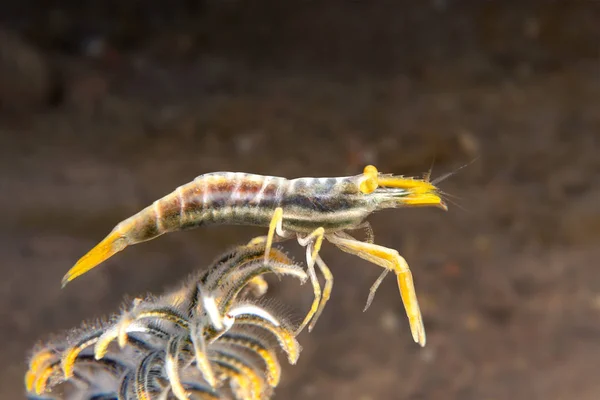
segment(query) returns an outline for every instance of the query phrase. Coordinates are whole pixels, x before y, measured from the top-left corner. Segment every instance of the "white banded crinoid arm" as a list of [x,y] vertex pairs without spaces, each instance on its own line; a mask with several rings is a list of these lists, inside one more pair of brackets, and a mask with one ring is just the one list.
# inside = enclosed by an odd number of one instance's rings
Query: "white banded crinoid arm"
[[293,328],[277,313],[252,302],[252,295],[264,274],[290,275],[304,282],[307,278],[306,273],[277,248],[271,248],[269,261],[264,263],[264,247],[238,247],[216,260],[207,271],[192,277],[177,289],[162,296],[137,299],[126,310],[107,321],[86,326],[36,348],[30,360],[25,379],[26,391],[29,399],[194,399],[210,399],[231,398],[243,400],[269,399],[282,378],[277,351],[278,347],[284,351],[289,362],[293,364],[297,361],[301,348],[295,338]]

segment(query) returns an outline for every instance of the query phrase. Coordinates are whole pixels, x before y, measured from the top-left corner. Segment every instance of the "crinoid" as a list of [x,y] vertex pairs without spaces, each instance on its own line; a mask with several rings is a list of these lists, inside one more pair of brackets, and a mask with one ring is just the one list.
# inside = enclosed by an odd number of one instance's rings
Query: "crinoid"
[[238,247],[222,255],[204,272],[194,275],[178,288],[162,296],[135,299],[131,305],[105,322],[85,325],[81,328],[37,347],[33,353],[25,379],[26,390],[29,399],[194,399],[217,399],[224,398],[260,400],[270,398],[280,379],[280,366],[276,352],[277,346],[284,350],[290,363],[296,364],[301,348],[295,338],[293,327],[276,312],[259,305],[255,300],[256,294],[263,294],[267,286],[262,276],[268,273],[293,276],[305,282],[307,274],[278,249],[272,247],[268,261],[264,260],[265,246]]

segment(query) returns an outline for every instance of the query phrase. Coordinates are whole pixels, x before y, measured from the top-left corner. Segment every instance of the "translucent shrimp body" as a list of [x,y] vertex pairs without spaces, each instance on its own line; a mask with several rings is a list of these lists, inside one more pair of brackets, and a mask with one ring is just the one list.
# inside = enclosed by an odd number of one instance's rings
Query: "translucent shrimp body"
[[[108,236],[76,263],[63,279],[63,285],[85,273],[128,246],[153,239],[165,233],[215,224],[264,226],[270,228],[267,236],[254,239],[249,243],[266,243],[265,260],[273,241],[295,238],[307,249],[308,270],[315,292],[315,301],[300,330],[314,317],[312,328],[330,294],[333,278],[329,270],[318,254],[324,237],[339,248],[383,267],[385,271],[372,288],[368,303],[372,300],[375,290],[389,269],[398,274],[398,281],[415,340],[421,344],[425,343],[424,331],[408,265],[396,251],[354,239],[344,231],[368,227],[367,217],[376,211],[388,208],[423,206],[434,206],[447,210],[446,205],[433,184],[427,179],[418,179],[379,173],[375,167],[367,166],[362,174],[344,177],[287,179],[279,177],[230,172],[221,172],[205,174],[184,185],[117,225]],[[321,292],[314,270],[315,263],[326,277],[325,292]]]

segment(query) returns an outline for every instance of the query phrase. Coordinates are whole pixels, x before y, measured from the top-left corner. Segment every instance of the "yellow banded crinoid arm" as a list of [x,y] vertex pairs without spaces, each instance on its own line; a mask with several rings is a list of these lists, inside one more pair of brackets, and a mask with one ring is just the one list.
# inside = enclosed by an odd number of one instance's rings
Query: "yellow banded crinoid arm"
[[105,321],[92,324],[84,324],[82,328],[65,334],[42,346],[37,346],[25,377],[26,391],[30,399],[69,398],[73,396],[84,399],[117,397],[122,399],[177,398],[260,400],[269,399],[281,380],[281,369],[278,354],[282,349],[290,363],[296,363],[301,350],[292,327],[278,312],[259,305],[252,297],[253,287],[257,279],[268,273],[295,277],[304,282],[307,278],[306,273],[277,248],[272,248],[270,260],[264,264],[264,246],[242,246],[232,250],[213,262],[207,270],[193,275],[177,288],[162,295],[136,299],[119,313]]

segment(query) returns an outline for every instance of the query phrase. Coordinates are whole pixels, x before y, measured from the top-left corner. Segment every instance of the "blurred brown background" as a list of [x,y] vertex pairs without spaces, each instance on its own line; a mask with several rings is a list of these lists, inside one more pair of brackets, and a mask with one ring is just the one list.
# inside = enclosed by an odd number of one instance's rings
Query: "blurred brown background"
[[[19,1],[0,4],[0,243],[2,255],[0,289],[0,399],[22,399],[26,356],[37,339],[117,310],[124,296],[163,291],[231,246],[264,232],[248,227],[219,227],[174,234],[129,249],[60,291],[60,279],[72,264],[120,221],[178,186],[205,172],[232,170],[284,176],[336,176],[360,173],[365,164],[374,163],[382,171],[408,175],[424,173],[435,159],[434,177],[481,157],[442,184],[443,190],[459,198],[447,213],[428,209],[385,211],[371,218],[378,244],[398,249],[412,266],[429,341],[423,350],[412,341],[394,278],[387,278],[368,313],[362,312],[369,288],[381,270],[326,245],[322,255],[335,274],[334,294],[314,332],[300,335],[304,350],[296,367],[286,366],[277,399],[547,399],[600,399],[600,245],[600,1],[268,1],[264,0],[160,1]],[[311,288],[285,281],[272,283],[271,292],[298,319],[311,303]],[[301,261],[303,252],[291,243],[285,247]]]

